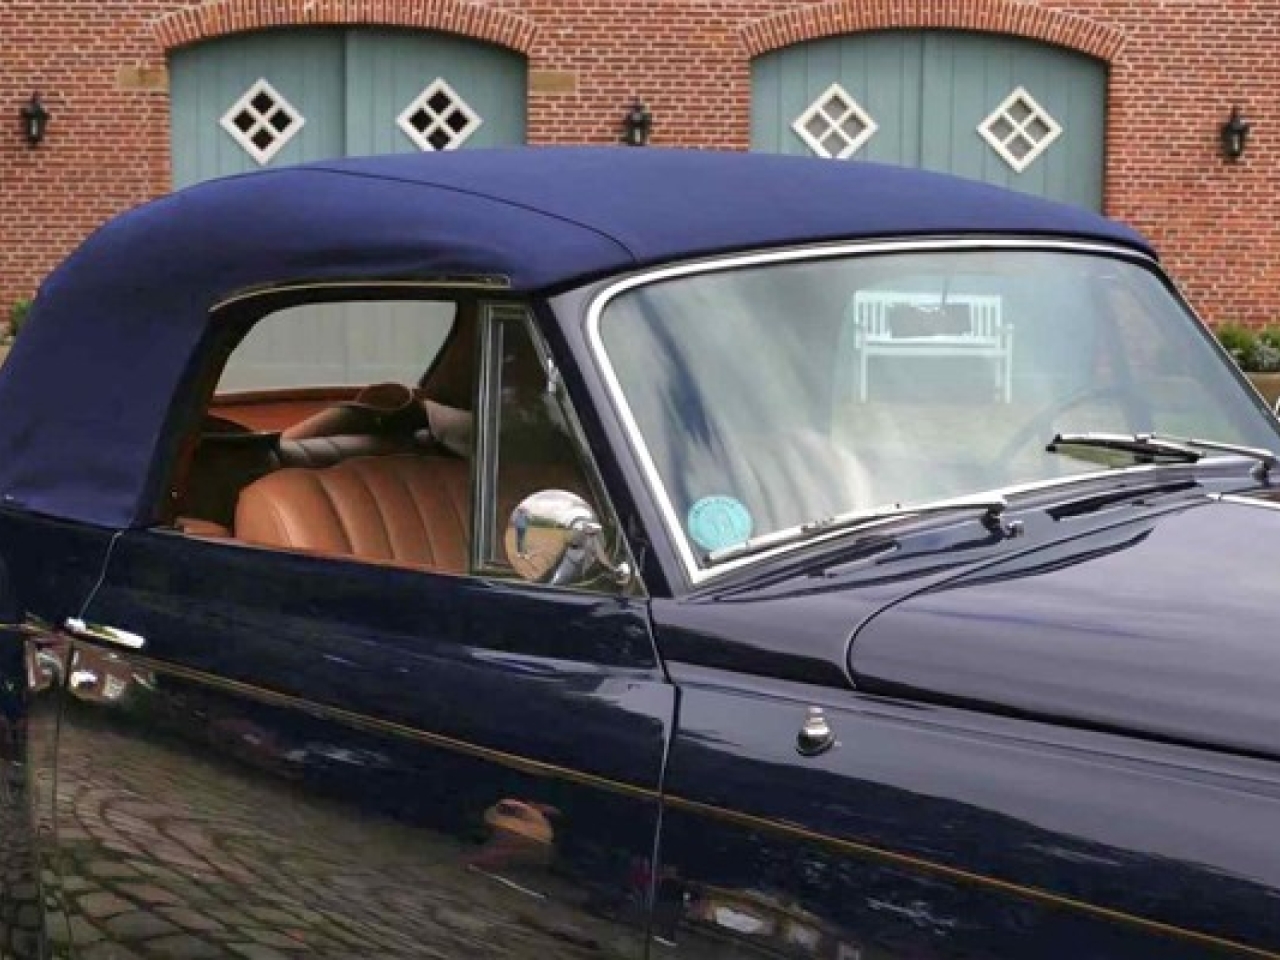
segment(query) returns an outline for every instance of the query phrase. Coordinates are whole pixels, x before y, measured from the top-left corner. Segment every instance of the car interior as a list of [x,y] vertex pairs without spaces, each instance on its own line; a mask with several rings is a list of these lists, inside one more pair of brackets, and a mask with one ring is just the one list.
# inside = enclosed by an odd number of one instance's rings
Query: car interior
[[[480,474],[473,466],[481,310],[475,302],[460,302],[437,354],[416,360],[424,371],[415,383],[317,384],[246,390],[223,390],[226,374],[212,393],[195,436],[190,438],[173,487],[171,526],[189,536],[232,539],[257,546],[462,574],[473,568],[472,489]],[[508,518],[523,498],[541,489],[567,489],[595,502],[576,444],[546,387],[546,374],[520,310],[518,319],[507,320],[495,414],[500,422],[494,469],[493,546],[479,562],[483,567],[508,566],[501,548]]]

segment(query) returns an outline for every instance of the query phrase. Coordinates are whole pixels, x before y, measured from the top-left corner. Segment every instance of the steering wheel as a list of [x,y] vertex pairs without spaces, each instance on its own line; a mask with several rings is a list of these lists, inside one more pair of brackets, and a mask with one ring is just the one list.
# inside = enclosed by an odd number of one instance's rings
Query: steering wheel
[[1124,406],[1132,399],[1127,392],[1115,386],[1095,386],[1091,385],[1065,397],[1043,410],[1016,431],[995,455],[995,464],[1005,464],[1017,458],[1030,444],[1037,444],[1044,448],[1052,438],[1054,421],[1065,413],[1089,403],[1113,400]]

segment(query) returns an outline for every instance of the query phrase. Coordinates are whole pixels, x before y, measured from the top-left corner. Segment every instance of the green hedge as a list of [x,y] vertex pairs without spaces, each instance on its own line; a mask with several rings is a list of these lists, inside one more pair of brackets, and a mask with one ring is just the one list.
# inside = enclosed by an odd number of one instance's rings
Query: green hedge
[[8,319],[10,336],[16,337],[25,323],[31,308],[32,303],[31,299],[22,299],[17,301],[11,306]]
[[1223,324],[1214,329],[1218,339],[1245,372],[1280,372],[1280,327],[1269,327],[1261,329],[1248,328],[1237,324]]

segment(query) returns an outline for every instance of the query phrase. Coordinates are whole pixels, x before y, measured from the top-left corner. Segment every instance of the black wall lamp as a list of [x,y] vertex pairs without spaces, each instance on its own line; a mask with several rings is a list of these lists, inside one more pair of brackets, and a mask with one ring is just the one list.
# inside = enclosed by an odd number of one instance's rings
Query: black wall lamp
[[24,136],[29,146],[33,148],[43,141],[46,133],[50,115],[42,103],[38,93],[33,93],[29,101],[21,108],[20,113]]
[[644,146],[648,143],[652,124],[652,116],[637,96],[624,118],[622,142],[630,146]]
[[1237,160],[1244,154],[1249,134],[1252,126],[1243,119],[1238,106],[1233,108],[1228,120],[1221,126],[1220,133],[1222,148],[1226,157],[1231,160]]

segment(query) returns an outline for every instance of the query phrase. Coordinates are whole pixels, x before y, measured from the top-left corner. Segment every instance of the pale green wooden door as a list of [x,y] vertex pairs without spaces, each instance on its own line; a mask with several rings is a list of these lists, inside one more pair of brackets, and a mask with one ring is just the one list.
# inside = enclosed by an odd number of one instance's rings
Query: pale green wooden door
[[361,28],[277,30],[231,36],[177,50],[170,59],[171,131],[174,185],[178,187],[210,178],[259,168],[335,157],[434,149],[452,149],[524,143],[526,127],[526,62],[522,56],[498,47],[438,33]]
[[[443,34],[362,28],[282,30],[232,36],[176,51],[170,62],[173,176],[177,188],[215,177],[271,166],[346,156],[506,145],[525,142],[526,61],[504,49]],[[288,323],[263,322],[232,356],[221,382],[221,389],[260,389],[327,384],[348,385],[409,377],[406,371],[425,370],[443,331],[440,305],[367,302],[357,305],[315,305],[293,308]]]
[[1064,49],[1017,38],[987,34],[939,31],[888,31],[830,38],[786,48],[761,56],[752,65],[752,148],[762,151],[881,161],[957,174],[1096,209],[1102,208],[1107,70],[1100,61]]

